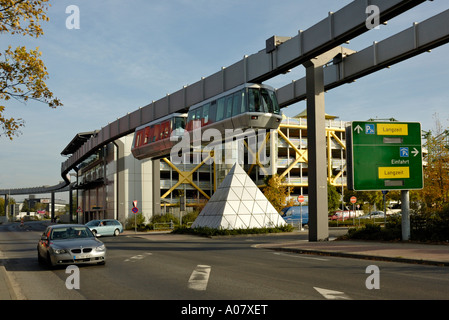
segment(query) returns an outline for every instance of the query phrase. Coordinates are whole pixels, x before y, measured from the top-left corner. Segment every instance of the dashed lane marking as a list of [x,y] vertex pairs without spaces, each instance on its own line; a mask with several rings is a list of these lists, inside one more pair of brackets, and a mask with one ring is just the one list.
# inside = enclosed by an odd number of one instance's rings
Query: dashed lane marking
[[193,290],[202,291],[206,290],[210,274],[211,268],[210,266],[204,265],[197,265],[197,266],[190,276],[188,283],[188,288]]

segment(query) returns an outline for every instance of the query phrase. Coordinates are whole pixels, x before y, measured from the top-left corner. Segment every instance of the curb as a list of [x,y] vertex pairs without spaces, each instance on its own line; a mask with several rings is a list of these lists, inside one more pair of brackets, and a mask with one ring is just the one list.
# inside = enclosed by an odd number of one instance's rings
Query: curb
[[405,263],[426,265],[443,266],[449,266],[449,262],[436,261],[432,260],[415,259],[407,258],[394,257],[380,256],[361,254],[356,254],[340,252],[334,252],[317,250],[305,249],[284,248],[280,247],[281,248],[269,248],[269,249],[277,251],[298,253],[301,254],[306,254],[326,256],[331,256],[349,258],[363,259],[367,260],[384,261]]
[[14,300],[18,300],[17,294],[13,288],[12,282],[5,267],[2,265],[0,265],[0,277],[2,277],[3,278],[5,283],[6,283],[6,288],[8,292],[7,294],[9,297],[9,299],[6,296],[6,300]]

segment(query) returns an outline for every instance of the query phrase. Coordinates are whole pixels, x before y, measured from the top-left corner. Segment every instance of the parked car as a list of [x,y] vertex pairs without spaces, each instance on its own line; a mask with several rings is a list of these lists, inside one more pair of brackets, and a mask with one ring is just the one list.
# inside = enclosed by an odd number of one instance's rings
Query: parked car
[[330,215],[330,220],[335,221],[333,220],[337,220],[339,221],[351,219],[355,217],[356,215],[357,214],[353,211],[343,211],[339,210],[341,211],[336,211],[331,217]]
[[45,263],[50,266],[80,264],[104,264],[106,261],[106,248],[104,244],[93,235],[89,228],[83,225],[73,224],[62,224],[60,225],[52,225],[46,228],[37,245],[38,259],[39,263]]
[[385,216],[384,212],[382,211],[374,211],[370,213],[362,216],[359,218],[364,219],[369,219],[380,218],[384,218]]
[[289,223],[300,223],[302,218],[302,223],[303,225],[308,224],[309,217],[308,212],[308,206],[302,206],[302,210],[300,206],[290,206],[292,207],[287,207],[281,210],[281,215],[286,222]]
[[103,236],[110,235],[117,236],[121,233],[123,232],[123,227],[121,223],[117,220],[113,219],[102,219],[100,220],[95,220],[89,221],[86,225],[92,232],[95,236]]

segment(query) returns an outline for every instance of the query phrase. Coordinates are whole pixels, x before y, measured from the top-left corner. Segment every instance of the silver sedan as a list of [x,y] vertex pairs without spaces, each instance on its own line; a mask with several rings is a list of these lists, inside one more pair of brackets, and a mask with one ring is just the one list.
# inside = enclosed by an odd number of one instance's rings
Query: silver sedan
[[106,260],[106,248],[104,244],[93,235],[89,228],[83,225],[71,224],[55,225],[47,227],[40,239],[37,247],[38,255],[38,259],[40,263],[46,263],[50,266],[78,264],[104,264]]

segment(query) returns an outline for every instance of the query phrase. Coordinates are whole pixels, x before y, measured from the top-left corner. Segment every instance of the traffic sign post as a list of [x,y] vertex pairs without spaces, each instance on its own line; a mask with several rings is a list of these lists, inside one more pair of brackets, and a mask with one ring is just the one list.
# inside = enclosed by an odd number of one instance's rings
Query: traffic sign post
[[350,201],[353,205],[353,211],[354,215],[353,220],[353,224],[355,224],[355,218],[356,214],[355,207],[355,203],[357,202],[357,198],[354,196],[353,195],[350,199]]
[[299,228],[302,232],[304,230],[302,224],[302,205],[305,199],[303,195],[299,195],[297,199],[300,204],[300,224]]
[[138,214],[137,201],[135,200],[133,201],[133,205],[132,212],[134,213],[135,219],[135,233],[137,233],[137,212]]
[[402,240],[410,240],[409,193],[409,189],[423,189],[423,176],[421,130],[420,122],[368,122],[356,121],[346,128],[347,147],[348,189],[359,191],[376,191],[401,190],[402,224]]
[[422,189],[423,185],[421,130],[421,123],[385,122],[366,122],[354,121],[347,129],[347,138],[349,143],[347,147],[348,181],[348,189],[359,191],[401,190]]

